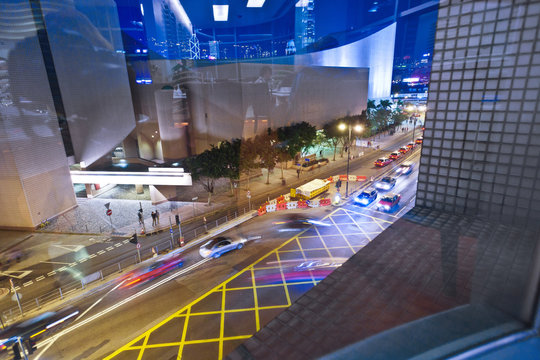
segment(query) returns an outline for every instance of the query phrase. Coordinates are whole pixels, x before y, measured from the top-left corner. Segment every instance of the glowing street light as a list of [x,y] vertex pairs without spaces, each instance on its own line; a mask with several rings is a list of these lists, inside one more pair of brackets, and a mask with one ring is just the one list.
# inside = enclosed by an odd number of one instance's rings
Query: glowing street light
[[360,133],[364,130],[363,129],[362,125],[358,124],[357,124],[353,126],[350,124],[341,123],[337,126],[339,130],[344,131],[348,126],[349,131],[348,138],[347,159],[347,171],[346,176],[347,174],[346,191],[346,197],[348,197],[349,172],[350,164],[350,158],[351,138],[351,134],[353,129],[353,127],[355,132]]

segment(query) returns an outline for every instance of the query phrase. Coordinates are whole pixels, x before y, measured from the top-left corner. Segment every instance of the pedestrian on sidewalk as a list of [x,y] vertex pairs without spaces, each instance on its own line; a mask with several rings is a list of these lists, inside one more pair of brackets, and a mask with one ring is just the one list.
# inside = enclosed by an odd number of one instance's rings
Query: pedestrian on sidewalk
[[138,213],[138,217],[140,225],[141,224],[143,224],[143,215],[141,211],[139,209]]
[[155,210],[156,224],[159,224],[159,213],[158,209]]
[[319,154],[322,159],[323,155],[323,150],[321,149],[319,153]]
[[297,177],[298,179],[301,171],[299,167],[297,170]]
[[152,226],[155,226],[156,224],[156,215],[154,211],[153,210],[151,214],[152,220]]

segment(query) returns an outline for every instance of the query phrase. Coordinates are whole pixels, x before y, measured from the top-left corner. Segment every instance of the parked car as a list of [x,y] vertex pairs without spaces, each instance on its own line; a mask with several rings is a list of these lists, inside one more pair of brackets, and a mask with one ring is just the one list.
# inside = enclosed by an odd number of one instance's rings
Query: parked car
[[378,167],[383,167],[391,163],[394,160],[392,160],[388,158],[380,158],[375,161],[374,165]]
[[401,154],[405,154],[410,150],[409,148],[405,146],[406,147],[401,147],[399,150],[399,151]]
[[389,155],[389,158],[393,160],[396,160],[402,156],[402,155],[399,151],[398,149],[397,151],[393,152]]
[[199,254],[204,258],[212,257],[217,258],[224,254],[228,252],[236,249],[240,249],[244,246],[248,239],[239,236],[233,237],[229,237],[219,236],[209,241],[200,247]]
[[398,205],[402,195],[390,193],[381,198],[381,199],[378,204],[378,210],[381,211],[385,211],[390,212]]
[[422,144],[423,142],[423,137],[420,137],[416,139],[415,143],[418,144]]

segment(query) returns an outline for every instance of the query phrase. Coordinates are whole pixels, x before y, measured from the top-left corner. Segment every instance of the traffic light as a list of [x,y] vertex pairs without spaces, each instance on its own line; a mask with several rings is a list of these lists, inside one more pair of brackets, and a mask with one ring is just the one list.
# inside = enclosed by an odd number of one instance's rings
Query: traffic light
[[176,225],[179,226],[180,224],[180,218],[178,214],[176,214],[175,217]]
[[128,241],[133,244],[137,244],[138,243],[137,234],[138,233],[134,233],[130,240]]

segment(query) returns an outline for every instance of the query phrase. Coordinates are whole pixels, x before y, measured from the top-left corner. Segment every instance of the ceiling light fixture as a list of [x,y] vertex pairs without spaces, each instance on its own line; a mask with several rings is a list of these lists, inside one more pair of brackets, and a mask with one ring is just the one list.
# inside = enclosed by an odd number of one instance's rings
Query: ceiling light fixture
[[265,0],[248,0],[247,7],[250,8],[250,7],[255,8],[259,8],[264,6]]
[[227,21],[228,19],[228,15],[229,5],[213,5],[213,9],[214,21]]

